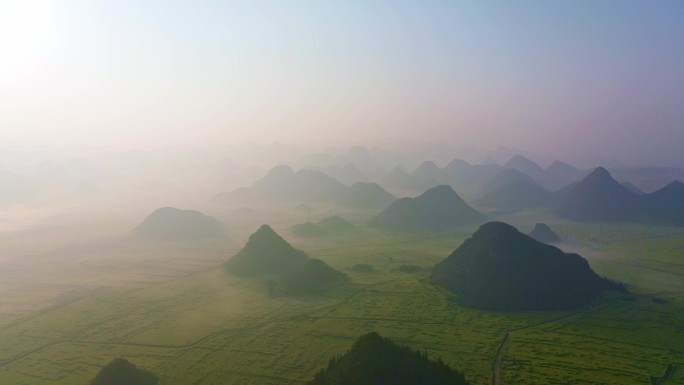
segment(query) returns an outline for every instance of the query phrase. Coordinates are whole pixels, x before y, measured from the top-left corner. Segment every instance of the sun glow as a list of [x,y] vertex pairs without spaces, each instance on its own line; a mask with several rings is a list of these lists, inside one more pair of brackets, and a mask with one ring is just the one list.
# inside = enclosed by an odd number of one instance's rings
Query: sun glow
[[58,33],[56,26],[55,5],[48,1],[28,1],[11,0],[0,2],[0,58],[0,84],[4,84],[21,81],[43,65],[56,48]]

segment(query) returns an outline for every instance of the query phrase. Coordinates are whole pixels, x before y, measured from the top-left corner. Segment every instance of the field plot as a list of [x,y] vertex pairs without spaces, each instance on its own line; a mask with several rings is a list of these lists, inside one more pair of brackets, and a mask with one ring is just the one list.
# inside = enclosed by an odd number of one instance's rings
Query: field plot
[[[680,326],[684,323],[684,312],[670,306],[655,305],[647,299],[635,300],[615,299],[568,319],[514,332],[504,362],[504,383],[546,384],[552,383],[603,384],[609,383],[634,384],[648,383],[651,376],[656,377],[661,376],[669,365],[681,363],[684,333]],[[653,309],[658,306],[662,309]]]
[[547,384],[551,383],[584,384],[649,384],[653,378],[662,377],[669,366],[675,367],[674,375],[661,383],[666,384],[683,384],[684,380],[679,373],[684,360],[684,309],[682,300],[684,296],[684,236],[679,228],[623,224],[608,225],[565,223],[558,227],[581,246],[573,248],[588,258],[595,271],[626,283],[635,297],[608,297],[577,315],[563,320],[513,332],[503,365],[503,384]]
[[[669,254],[647,253],[639,261],[644,278],[633,285],[638,296],[607,295],[583,311],[502,313],[473,310],[459,306],[453,297],[428,283],[429,269],[453,251],[473,229],[462,229],[444,235],[394,233],[365,226],[364,221],[357,221],[360,230],[349,236],[307,240],[293,238],[290,243],[349,275],[351,279],[316,297],[269,297],[264,280],[230,277],[216,263],[235,252],[235,242],[226,244],[221,253],[217,244],[194,257],[188,249],[131,252],[117,257],[96,259],[87,265],[95,270],[138,271],[126,279],[143,280],[137,285],[112,282],[113,289],[92,292],[0,325],[0,383],[22,385],[66,383],[85,384],[99,368],[114,357],[124,357],[161,375],[162,385],[211,384],[296,384],[305,382],[333,356],[344,352],[359,335],[374,331],[442,359],[463,372],[474,385],[491,384],[494,359],[504,336],[513,330],[503,362],[503,384],[649,384],[651,376],[662,376],[670,365],[684,362],[682,293],[675,290],[679,284],[661,285],[657,279],[646,279],[652,265],[672,263],[677,265],[665,273],[680,274],[677,259],[678,235],[667,235],[664,228],[627,228],[623,225],[603,226],[600,234],[579,224],[561,222],[553,224],[573,238],[575,246],[592,251],[590,262],[611,277],[629,277],[619,262],[638,260],[633,254],[622,256],[622,250],[635,248],[617,234],[628,236],[642,231],[644,236],[661,235]],[[374,266],[373,272],[354,272],[351,267],[361,262]],[[403,264],[423,267],[421,272],[408,273],[396,269]],[[161,273],[154,265],[169,260],[169,274]],[[676,370],[667,384],[682,383],[681,370]],[[280,220],[276,231],[286,230],[292,221]],[[153,279],[145,275],[166,274]]]

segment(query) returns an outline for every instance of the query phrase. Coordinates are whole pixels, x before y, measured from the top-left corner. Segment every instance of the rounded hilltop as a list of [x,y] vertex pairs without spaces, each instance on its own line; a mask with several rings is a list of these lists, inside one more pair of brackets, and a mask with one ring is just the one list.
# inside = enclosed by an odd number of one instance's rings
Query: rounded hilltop
[[478,308],[509,311],[532,310],[556,310],[576,308],[585,305],[607,289],[623,290],[621,286],[598,276],[590,267],[587,261],[577,254],[567,254],[553,246],[542,243],[520,232],[513,226],[500,222],[490,222],[483,225],[455,251],[433,269],[431,280],[437,285],[456,293],[463,304]]

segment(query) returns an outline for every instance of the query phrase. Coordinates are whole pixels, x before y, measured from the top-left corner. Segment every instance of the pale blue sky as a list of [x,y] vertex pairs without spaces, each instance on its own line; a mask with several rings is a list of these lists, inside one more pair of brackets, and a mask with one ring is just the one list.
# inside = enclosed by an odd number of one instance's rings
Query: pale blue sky
[[4,1],[0,7],[0,101],[0,136],[23,142],[62,145],[143,145],[149,143],[280,141],[305,144],[364,143],[380,144],[387,139],[422,139],[490,147],[513,146],[569,157],[605,151],[607,156],[655,163],[684,162],[679,146],[684,142],[684,1],[262,1]]

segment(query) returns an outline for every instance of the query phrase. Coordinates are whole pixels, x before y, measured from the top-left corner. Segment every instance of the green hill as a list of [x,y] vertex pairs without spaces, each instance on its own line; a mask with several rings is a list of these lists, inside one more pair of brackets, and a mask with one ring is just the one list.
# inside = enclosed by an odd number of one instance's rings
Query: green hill
[[567,254],[555,247],[539,242],[520,232],[510,225],[499,222],[491,222],[481,226],[477,231],[449,256],[434,268],[431,277],[432,282],[458,294],[461,302],[468,306],[479,308],[510,311],[531,310],[555,310],[575,308],[585,305],[606,289],[614,289],[621,290],[621,286],[601,278],[592,271],[587,261],[577,254]]
[[156,385],[158,382],[158,378],[151,372],[138,368],[133,364],[126,360],[121,358],[117,358],[102,368],[96,376],[90,383],[90,385]]
[[396,343],[375,333],[369,333],[358,338],[353,344],[351,349],[342,355],[331,359],[327,367],[316,374],[313,380],[306,385],[448,385],[467,385],[464,374],[451,368],[439,359],[435,361],[428,359],[427,355]]
[[233,257],[224,263],[224,267],[227,272],[234,275],[249,276],[275,274],[283,274],[300,266],[307,262],[308,256],[303,252],[294,248],[274,231],[269,225],[262,225],[257,231],[250,236],[248,241],[244,247]]
[[133,232],[134,238],[161,241],[184,240],[194,240],[206,238],[218,237],[222,231],[222,224],[216,219],[210,216],[206,216],[199,211],[191,210],[181,210],[170,207],[164,207],[156,210],[147,217]]
[[377,222],[381,226],[401,230],[427,230],[440,231],[456,226],[476,223],[484,219],[483,215],[478,212],[461,199],[451,187],[446,184],[431,188],[416,198],[401,198],[394,202],[379,214]]

